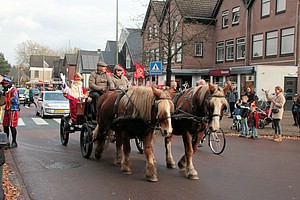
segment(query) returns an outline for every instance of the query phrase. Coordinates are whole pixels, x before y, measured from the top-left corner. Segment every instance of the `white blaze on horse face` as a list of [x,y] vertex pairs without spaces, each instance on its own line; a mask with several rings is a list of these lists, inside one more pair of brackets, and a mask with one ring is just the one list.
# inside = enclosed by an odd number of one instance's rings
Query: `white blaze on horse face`
[[221,111],[223,103],[223,99],[222,98],[218,98],[214,97],[211,100],[210,104],[214,107],[213,113],[212,116],[212,120],[210,125],[210,129],[212,129],[212,131],[216,131],[219,130],[220,126],[220,121]]
[[159,103],[158,104],[158,110],[157,119],[162,121],[160,121],[161,134],[164,136],[170,136],[173,130],[171,122],[171,112],[173,108],[170,102],[169,101],[171,100],[163,100]]

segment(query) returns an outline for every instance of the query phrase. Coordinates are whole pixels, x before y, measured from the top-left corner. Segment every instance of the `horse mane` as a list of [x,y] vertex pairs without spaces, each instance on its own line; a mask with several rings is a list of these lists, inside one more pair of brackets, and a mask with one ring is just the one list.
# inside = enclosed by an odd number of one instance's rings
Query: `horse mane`
[[134,117],[139,117],[146,121],[151,120],[152,105],[156,98],[151,88],[152,87],[140,86],[138,87],[131,87],[128,91],[126,95],[121,99],[120,103],[125,107],[126,107],[125,115],[130,115]]

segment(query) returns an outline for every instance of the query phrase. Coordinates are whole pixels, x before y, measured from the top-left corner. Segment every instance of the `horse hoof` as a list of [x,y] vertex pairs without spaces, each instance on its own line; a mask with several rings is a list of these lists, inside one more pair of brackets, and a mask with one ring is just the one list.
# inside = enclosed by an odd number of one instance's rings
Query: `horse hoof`
[[198,175],[194,175],[190,174],[187,176],[188,179],[193,180],[198,180],[199,179]]
[[120,167],[121,166],[121,162],[114,162],[114,166]]
[[173,169],[177,168],[176,167],[175,163],[167,163],[167,168]]
[[99,160],[102,158],[102,155],[97,153],[95,153],[95,157],[98,161]]
[[156,177],[146,177],[146,180],[150,182],[157,182],[158,180],[158,178]]
[[132,173],[132,171],[122,171],[121,173],[124,175],[131,175]]

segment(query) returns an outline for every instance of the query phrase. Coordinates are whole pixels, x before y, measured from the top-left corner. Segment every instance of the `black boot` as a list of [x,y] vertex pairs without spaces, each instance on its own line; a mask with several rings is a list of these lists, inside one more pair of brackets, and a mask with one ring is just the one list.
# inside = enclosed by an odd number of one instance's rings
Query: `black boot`
[[12,139],[11,149],[12,148],[14,148],[18,146],[16,141],[17,131],[16,133],[16,128],[15,127],[11,127]]

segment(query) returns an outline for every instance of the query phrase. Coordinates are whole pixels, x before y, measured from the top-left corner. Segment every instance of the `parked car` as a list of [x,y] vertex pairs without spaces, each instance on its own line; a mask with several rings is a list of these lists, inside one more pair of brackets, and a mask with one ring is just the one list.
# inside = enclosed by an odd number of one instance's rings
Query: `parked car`
[[18,88],[19,96],[19,102],[22,103],[23,103],[26,98],[26,96],[25,91],[28,89],[24,88]]
[[69,100],[64,97],[62,91],[42,91],[39,96],[36,103],[37,104],[36,111],[36,115],[40,115],[43,118],[48,117],[61,116],[67,114],[69,114],[70,110],[69,105]]

